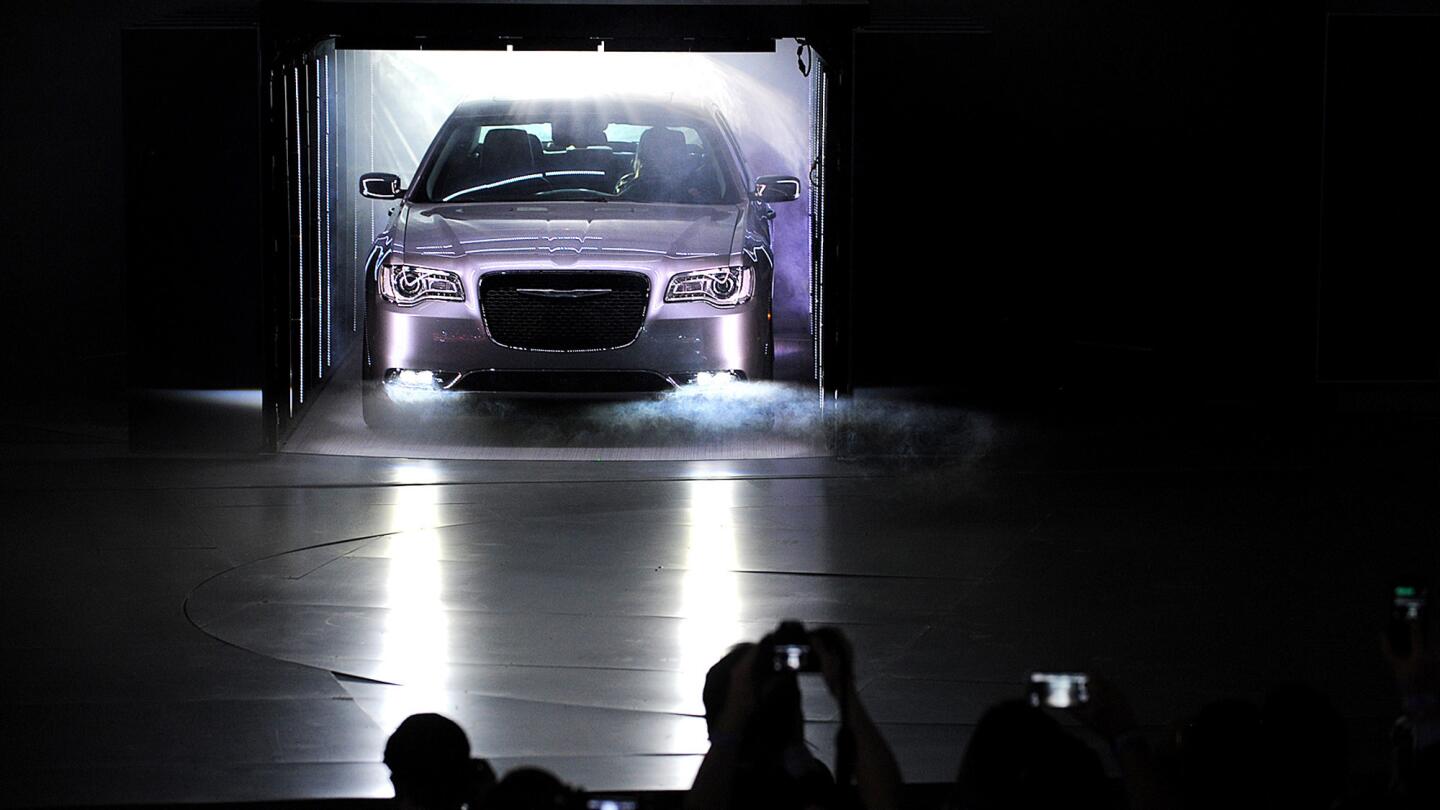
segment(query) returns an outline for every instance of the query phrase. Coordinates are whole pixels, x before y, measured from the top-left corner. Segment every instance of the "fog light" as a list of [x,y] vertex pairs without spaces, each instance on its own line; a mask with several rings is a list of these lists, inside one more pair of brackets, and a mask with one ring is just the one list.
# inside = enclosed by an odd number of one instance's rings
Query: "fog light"
[[399,369],[388,372],[386,380],[387,384],[409,389],[421,389],[428,390],[443,387],[443,379],[437,372],[426,370]]
[[671,378],[679,385],[693,385],[700,387],[708,388],[727,385],[734,382],[747,380],[745,372],[733,370],[718,370],[717,371],[683,372],[671,374]]

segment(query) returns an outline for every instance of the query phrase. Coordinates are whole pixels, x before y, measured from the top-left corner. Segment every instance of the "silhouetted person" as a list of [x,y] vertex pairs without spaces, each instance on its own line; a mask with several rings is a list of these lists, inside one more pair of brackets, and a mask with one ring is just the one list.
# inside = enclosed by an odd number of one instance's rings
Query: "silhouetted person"
[[581,793],[544,769],[530,767],[521,767],[508,772],[486,796],[481,810],[580,810],[583,806]]
[[1126,804],[1133,810],[1172,810],[1178,806],[1177,790],[1164,753],[1154,750],[1148,738],[1141,730],[1127,696],[1105,677],[1091,672],[1088,683],[1088,700],[1071,705],[1069,711],[1095,733],[1108,745],[1121,772]]
[[428,713],[413,715],[405,719],[387,741],[383,761],[389,767],[397,805],[405,810],[453,810],[467,804],[476,807],[479,797],[495,783],[494,772],[485,761],[471,758],[468,738],[458,725],[441,715]]
[[958,771],[952,803],[957,810],[1040,810],[1044,808],[1105,808],[1117,806],[1114,793],[1109,787],[1098,755],[1077,738],[1063,729],[1053,717],[1023,701],[1017,700],[996,704],[983,715],[967,746]]
[[1440,807],[1440,646],[1436,642],[1432,622],[1411,622],[1407,628],[1409,640],[1408,649],[1396,649],[1389,638],[1382,636],[1383,652],[1393,671],[1401,700],[1403,713],[1395,728],[1394,772],[1392,776],[1392,793],[1408,807],[1427,808]]
[[[703,696],[711,744],[685,802],[685,810],[747,810],[827,808],[840,807],[846,802],[829,768],[811,754],[805,742],[800,690],[796,673],[773,666],[773,634],[757,644],[739,644],[708,671]],[[838,747],[853,749],[856,789],[861,805],[872,810],[890,810],[899,806],[901,781],[895,759],[866,712],[854,688],[850,650],[844,635],[834,628],[819,628],[805,636],[828,688],[849,718],[837,741]]]

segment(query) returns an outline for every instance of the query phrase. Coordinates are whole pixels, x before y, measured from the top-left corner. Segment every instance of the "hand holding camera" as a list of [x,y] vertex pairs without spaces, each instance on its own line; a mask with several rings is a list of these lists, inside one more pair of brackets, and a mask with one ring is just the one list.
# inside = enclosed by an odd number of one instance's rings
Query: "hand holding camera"
[[817,655],[820,671],[828,689],[837,700],[844,700],[854,689],[853,664],[853,654],[849,643],[841,631],[832,627],[821,627],[811,632],[813,647]]
[[1440,665],[1430,644],[1429,625],[1428,587],[1418,583],[1396,585],[1392,592],[1390,616],[1382,642],[1383,651],[1393,670],[1401,692],[1407,696],[1440,693]]

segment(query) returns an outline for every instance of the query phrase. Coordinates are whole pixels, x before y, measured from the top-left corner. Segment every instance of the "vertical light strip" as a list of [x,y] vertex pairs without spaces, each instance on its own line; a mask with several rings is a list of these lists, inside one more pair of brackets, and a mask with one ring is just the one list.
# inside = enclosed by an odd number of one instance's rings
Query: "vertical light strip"
[[[352,333],[358,332],[358,320],[360,277],[360,262],[359,213],[354,202],[353,183],[350,190],[346,192],[350,203],[353,234],[353,249],[351,266],[352,306]],[[354,68],[356,63],[356,52],[351,52],[346,58],[346,103],[343,108],[347,117],[345,128],[348,140],[346,167],[355,165],[353,155],[356,144],[353,136],[355,107],[353,90],[355,86]]]
[[[375,172],[375,120],[374,111],[375,89],[375,64],[376,60],[373,52],[367,52],[369,67],[369,95],[367,101],[369,144],[369,172]],[[376,229],[375,200],[367,200],[371,220],[370,237],[372,241],[379,235]]]
[[296,154],[294,178],[296,186],[298,251],[299,317],[299,348],[297,353],[299,360],[299,401],[303,406],[305,390],[305,288],[304,281],[306,270],[304,248],[305,224],[304,219],[303,174],[306,163],[303,157],[303,135],[300,109],[303,92],[300,82],[300,69],[298,65],[294,70],[295,100]]
[[315,105],[315,138],[313,142],[316,172],[313,180],[315,203],[315,221],[317,237],[315,254],[316,268],[317,319],[320,331],[316,335],[317,369],[317,379],[323,379],[325,373],[324,358],[325,307],[324,292],[324,243],[322,207],[321,203],[323,170],[322,163],[324,151],[320,141],[323,136],[322,118],[323,110],[323,95],[321,87],[322,73],[321,60],[314,60],[315,80],[313,97]]
[[[290,139],[289,122],[289,112],[292,96],[289,75],[283,75],[282,82],[284,113],[286,120],[286,126],[287,156],[288,154],[288,143]],[[286,364],[290,381],[287,393],[288,416],[293,419],[295,406],[295,369],[288,361],[288,356]],[[286,337],[289,344],[290,332],[287,321]],[[286,171],[287,178],[293,178],[293,172]]]
[[815,369],[819,395],[823,406],[825,398],[825,361],[825,337],[824,318],[825,280],[824,273],[826,252],[825,237],[825,225],[827,217],[825,202],[825,192],[828,133],[828,77],[821,64],[819,85],[820,101],[819,107],[820,161],[820,181],[818,222],[818,256],[816,268],[816,294],[815,298],[817,335],[815,343]]
[[325,252],[326,304],[325,361],[328,367],[332,362],[333,306],[333,244],[332,205],[333,193],[331,163],[331,144],[332,134],[331,119],[333,99],[332,74],[330,67],[330,54],[325,56],[325,154],[325,206],[326,248]]
[[810,245],[812,253],[810,271],[808,275],[808,295],[809,333],[812,345],[812,380],[819,380],[818,342],[820,338],[816,301],[821,254],[819,247],[819,230],[821,211],[820,197],[824,176],[821,125],[823,114],[821,103],[821,77],[823,72],[812,54],[810,87],[810,137],[811,157],[813,167],[810,200]]
[[413,713],[447,711],[446,687],[450,679],[449,617],[444,605],[444,539],[437,528],[441,521],[440,486],[426,485],[437,480],[433,470],[423,468],[398,470],[399,481],[409,484],[393,488],[396,500],[391,512],[391,534],[386,542],[387,574],[385,582],[385,623],[380,640],[379,663],[384,679],[399,685],[385,690],[376,719],[387,732]]
[[698,696],[703,688],[705,672],[732,646],[742,640],[742,599],[735,517],[739,482],[732,480],[695,480],[686,483],[685,518],[688,525],[683,572],[681,577],[678,614],[681,620],[675,623],[678,660],[675,664],[675,693]]

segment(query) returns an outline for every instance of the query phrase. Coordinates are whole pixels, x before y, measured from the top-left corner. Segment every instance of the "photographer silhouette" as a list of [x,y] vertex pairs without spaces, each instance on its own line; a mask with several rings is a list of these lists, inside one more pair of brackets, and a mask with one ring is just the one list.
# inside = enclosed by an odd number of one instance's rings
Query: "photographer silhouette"
[[[738,644],[708,671],[703,696],[711,744],[685,802],[686,810],[840,808],[857,803],[870,810],[888,810],[899,806],[901,779],[896,760],[863,707],[853,683],[852,658],[849,643],[838,629],[826,627],[807,632],[801,623],[786,621],[757,644]],[[838,778],[806,747],[798,673],[819,672],[841,708],[842,724],[837,736]],[[855,784],[854,798],[849,790],[852,770]]]

